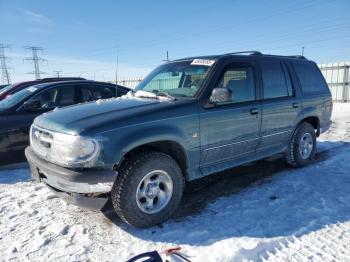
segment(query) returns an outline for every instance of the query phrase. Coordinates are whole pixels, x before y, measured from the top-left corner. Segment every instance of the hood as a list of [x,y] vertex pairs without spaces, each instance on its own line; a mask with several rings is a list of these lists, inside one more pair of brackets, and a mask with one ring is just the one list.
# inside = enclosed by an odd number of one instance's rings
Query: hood
[[145,99],[137,98],[117,99],[113,98],[113,99],[102,100],[68,107],[61,109],[55,110],[37,117],[34,122],[36,126],[61,133],[72,134],[77,134],[89,128],[97,126],[124,118],[134,114],[141,113],[148,109],[151,110],[162,106],[160,104],[169,104],[169,101],[154,99]]

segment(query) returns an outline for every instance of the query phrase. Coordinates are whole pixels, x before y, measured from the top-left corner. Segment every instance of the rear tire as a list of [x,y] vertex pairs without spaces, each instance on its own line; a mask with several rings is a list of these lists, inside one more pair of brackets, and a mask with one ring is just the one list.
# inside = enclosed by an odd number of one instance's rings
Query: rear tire
[[184,188],[184,179],[180,168],[174,159],[168,155],[160,152],[152,151],[146,151],[141,153],[136,157],[130,161],[123,163],[119,171],[111,193],[111,197],[114,208],[119,217],[125,222],[136,227],[148,227],[156,225],[170,218],[177,208],[181,200]]
[[314,127],[308,123],[303,122],[296,128],[289,144],[286,159],[289,164],[297,167],[304,166],[312,162],[316,151],[316,133]]

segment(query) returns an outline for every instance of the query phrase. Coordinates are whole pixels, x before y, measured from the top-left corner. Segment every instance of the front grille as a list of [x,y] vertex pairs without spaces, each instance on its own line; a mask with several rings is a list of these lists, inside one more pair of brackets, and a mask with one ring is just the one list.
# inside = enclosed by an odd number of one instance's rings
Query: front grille
[[49,156],[51,150],[51,146],[53,141],[53,134],[50,132],[46,130],[37,127],[33,125],[31,128],[30,141],[32,149],[35,153],[45,158]]

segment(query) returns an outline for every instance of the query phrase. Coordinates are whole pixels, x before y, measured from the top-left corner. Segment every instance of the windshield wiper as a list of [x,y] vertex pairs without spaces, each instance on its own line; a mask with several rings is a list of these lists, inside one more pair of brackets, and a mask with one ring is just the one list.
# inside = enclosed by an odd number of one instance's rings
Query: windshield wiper
[[156,90],[151,91],[157,96],[163,96],[168,98],[174,101],[178,99],[177,98],[165,92],[160,91]]

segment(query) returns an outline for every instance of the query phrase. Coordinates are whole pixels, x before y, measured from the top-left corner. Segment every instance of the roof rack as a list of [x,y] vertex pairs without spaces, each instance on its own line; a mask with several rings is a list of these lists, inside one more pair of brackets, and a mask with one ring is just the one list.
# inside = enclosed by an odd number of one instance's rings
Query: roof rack
[[258,51],[239,51],[241,52],[237,52],[227,53],[223,55],[237,55],[241,54],[258,55],[274,56],[281,57],[287,57],[291,58],[302,59],[307,60],[307,58],[302,55],[290,55],[286,56],[280,55],[264,54]]
[[288,57],[300,59],[304,59],[307,60],[307,58],[302,55],[293,55],[289,56],[286,57]]
[[242,51],[238,52],[234,52],[225,54],[226,55],[232,55],[243,54],[258,55],[263,55],[261,52],[257,51]]
[[271,56],[280,57],[291,58],[302,59],[307,60],[307,58],[301,55],[278,55],[266,54],[266,56]]
[[37,79],[40,80],[57,80],[55,79],[64,80],[86,80],[85,78],[79,77],[46,77],[48,78]]

